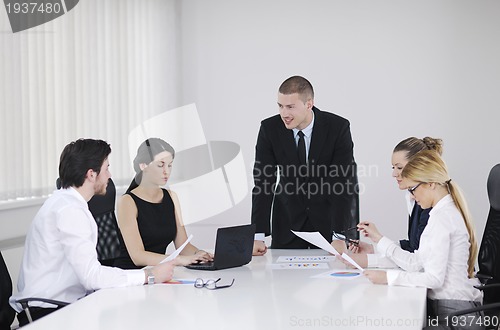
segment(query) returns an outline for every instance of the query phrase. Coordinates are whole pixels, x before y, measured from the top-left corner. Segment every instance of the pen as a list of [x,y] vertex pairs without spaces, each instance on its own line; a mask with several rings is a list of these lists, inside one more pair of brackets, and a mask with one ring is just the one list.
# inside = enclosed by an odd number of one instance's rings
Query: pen
[[[340,233],[344,233],[352,230],[358,229],[358,227],[356,226],[349,228],[340,232]],[[366,226],[369,226],[369,224],[366,224]]]
[[354,230],[358,228],[357,226],[353,227],[352,227],[342,231],[339,233],[344,233],[349,231]]

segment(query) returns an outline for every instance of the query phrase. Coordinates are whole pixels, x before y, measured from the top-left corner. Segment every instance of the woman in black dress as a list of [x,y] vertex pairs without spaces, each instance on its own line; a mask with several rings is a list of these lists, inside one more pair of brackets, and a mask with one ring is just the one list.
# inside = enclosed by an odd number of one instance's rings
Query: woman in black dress
[[[182,245],[188,238],[183,224],[178,197],[173,191],[162,188],[167,182],[170,175],[175,154],[174,149],[166,142],[157,138],[151,138],[146,140],[139,146],[137,154],[134,160],[134,167],[136,175],[126,193],[118,201],[118,223],[121,234],[121,256],[115,260],[114,266],[126,269],[157,265],[166,257],[165,252],[168,245],[173,241],[176,248]],[[212,261],[213,255],[197,248],[189,242],[178,256],[180,264],[185,265],[195,262]]]

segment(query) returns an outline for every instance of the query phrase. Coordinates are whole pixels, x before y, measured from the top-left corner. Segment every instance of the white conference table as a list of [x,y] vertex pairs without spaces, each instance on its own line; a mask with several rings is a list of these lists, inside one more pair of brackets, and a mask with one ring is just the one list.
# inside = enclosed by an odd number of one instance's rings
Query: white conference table
[[249,264],[241,267],[217,271],[198,271],[177,267],[173,279],[222,278],[220,284],[229,283],[234,278],[234,285],[229,288],[214,290],[196,288],[191,284],[164,284],[100,290],[62,309],[23,328],[31,330],[40,329],[206,329],[309,329],[313,328],[370,329],[421,329],[425,318],[426,288],[391,287],[371,284],[364,276],[349,279],[332,277],[316,278],[310,277],[333,270],[346,270],[344,265],[336,260],[328,263],[329,269],[272,269],[279,256],[323,256],[328,254],[321,250],[269,250],[264,257],[254,257]]

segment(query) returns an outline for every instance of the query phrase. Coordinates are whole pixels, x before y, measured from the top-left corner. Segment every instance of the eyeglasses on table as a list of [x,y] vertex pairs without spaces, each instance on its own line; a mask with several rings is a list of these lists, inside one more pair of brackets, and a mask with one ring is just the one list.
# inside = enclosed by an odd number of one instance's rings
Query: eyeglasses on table
[[225,288],[231,287],[234,283],[235,279],[233,278],[231,283],[226,285],[217,285],[217,283],[222,279],[220,278],[216,279],[218,280],[210,279],[206,281],[201,278],[197,278],[194,283],[194,287],[199,288],[204,288],[204,287],[210,290],[220,289]]

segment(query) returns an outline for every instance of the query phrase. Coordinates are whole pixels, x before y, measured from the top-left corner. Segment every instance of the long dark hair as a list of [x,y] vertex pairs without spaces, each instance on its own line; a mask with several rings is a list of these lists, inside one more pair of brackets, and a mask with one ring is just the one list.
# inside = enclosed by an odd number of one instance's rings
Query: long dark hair
[[154,160],[155,156],[162,152],[166,151],[172,154],[172,158],[176,157],[175,156],[175,151],[172,146],[163,140],[158,138],[150,138],[142,142],[137,151],[137,154],[133,162],[133,166],[136,174],[126,192],[127,193],[139,186],[141,182],[142,178],[142,171],[139,164],[149,164]]

